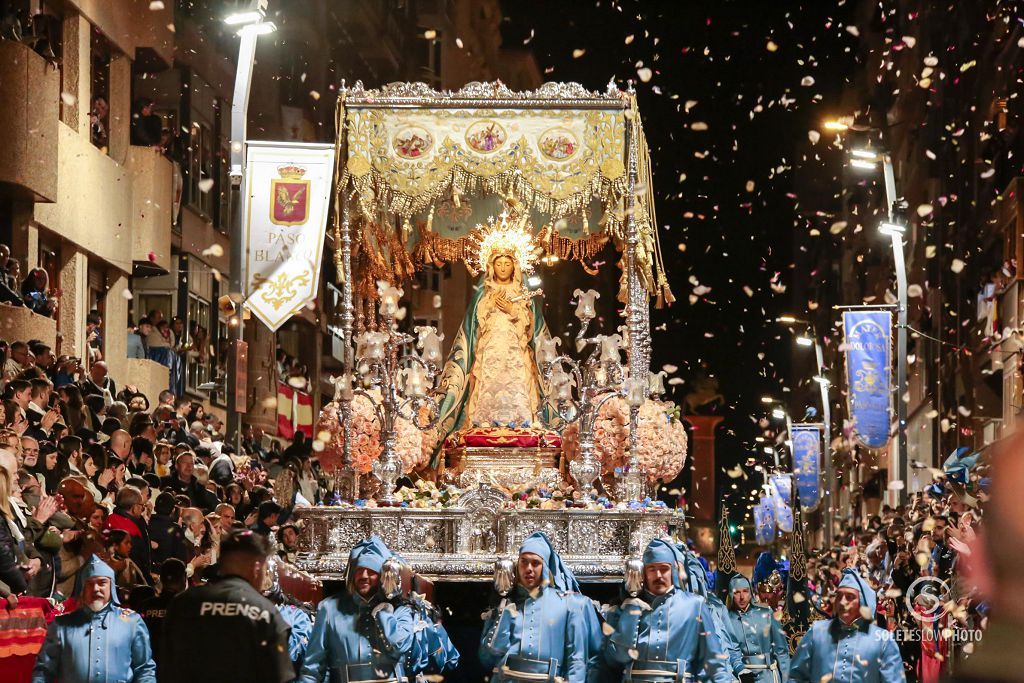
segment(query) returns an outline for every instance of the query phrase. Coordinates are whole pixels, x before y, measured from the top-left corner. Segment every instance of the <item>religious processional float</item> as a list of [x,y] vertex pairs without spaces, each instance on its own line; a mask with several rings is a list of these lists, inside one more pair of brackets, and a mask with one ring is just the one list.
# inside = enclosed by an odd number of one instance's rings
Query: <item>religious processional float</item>
[[[339,100],[333,231],[345,359],[332,402],[324,408],[316,427],[322,466],[335,477],[337,492],[325,506],[295,510],[306,526],[298,565],[320,578],[341,578],[350,546],[371,534],[378,534],[422,576],[445,580],[483,579],[533,531],[544,530],[579,577],[589,580],[619,580],[625,559],[638,556],[651,538],[672,533],[681,518],[650,496],[657,483],[673,480],[683,467],[688,440],[675,405],[662,399],[661,375],[650,374],[650,297],[659,305],[672,302],[658,244],[648,152],[634,95],[610,84],[603,95],[574,84],[547,84],[533,92],[515,93],[500,83],[473,83],[452,94],[416,83],[391,85],[379,90],[343,89]],[[531,276],[539,262],[564,261],[593,274],[593,258],[610,242],[619,252],[622,327],[595,331],[597,291],[577,289],[555,305],[575,306],[576,329],[550,332],[543,316],[543,294]],[[407,334],[397,327],[403,289],[421,268],[461,262],[478,281],[446,358],[437,329],[420,325]]]

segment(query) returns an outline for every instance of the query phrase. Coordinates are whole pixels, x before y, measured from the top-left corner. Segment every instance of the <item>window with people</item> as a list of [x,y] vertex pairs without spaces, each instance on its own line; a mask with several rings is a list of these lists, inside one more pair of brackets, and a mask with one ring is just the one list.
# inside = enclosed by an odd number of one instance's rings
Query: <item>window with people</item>
[[26,307],[34,313],[48,317],[56,318],[60,291],[55,287],[51,286],[49,273],[43,268],[31,268],[22,276],[21,261],[12,256],[9,245],[0,244],[0,304],[18,307]]

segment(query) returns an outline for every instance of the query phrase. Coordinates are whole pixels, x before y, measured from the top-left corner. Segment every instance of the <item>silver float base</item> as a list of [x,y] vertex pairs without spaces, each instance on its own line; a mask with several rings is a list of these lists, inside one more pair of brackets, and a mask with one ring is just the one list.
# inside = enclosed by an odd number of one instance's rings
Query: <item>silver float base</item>
[[506,509],[507,495],[484,484],[460,497],[457,506],[443,509],[396,508],[348,508],[336,507],[296,508],[293,515],[304,522],[296,565],[321,580],[343,580],[349,551],[353,545],[375,533],[410,564],[416,572],[435,581],[486,581],[493,577],[494,563],[499,557],[514,557],[523,539],[538,529],[546,533],[579,580],[591,582],[621,581],[625,559],[640,556],[651,539],[674,535],[683,519],[672,510],[578,510]]

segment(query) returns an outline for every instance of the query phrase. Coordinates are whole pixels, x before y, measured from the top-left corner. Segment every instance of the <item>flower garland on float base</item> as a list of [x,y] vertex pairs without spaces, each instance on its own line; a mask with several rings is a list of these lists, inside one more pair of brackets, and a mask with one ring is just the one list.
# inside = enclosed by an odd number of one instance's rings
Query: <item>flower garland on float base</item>
[[[581,510],[591,511],[600,510],[628,510],[640,512],[656,512],[668,509],[665,502],[648,498],[643,500],[615,502],[603,497],[588,500],[569,484],[554,488],[531,485],[509,492],[510,498],[502,504],[500,509]],[[451,485],[438,487],[436,482],[420,479],[412,485],[399,488],[395,493],[399,507],[418,509],[444,509],[456,506],[464,490]],[[379,507],[378,502],[372,499],[343,500],[336,492],[324,505],[352,509],[373,509]]]
[[[685,464],[688,440],[685,428],[679,418],[680,408],[671,402],[649,399],[640,408],[638,418],[638,460],[649,483],[670,481],[677,476]],[[600,409],[594,428],[594,442],[602,463],[602,472],[605,477],[611,477],[628,469],[629,459],[629,406],[623,398],[617,396],[607,401]],[[567,426],[563,433],[563,454],[569,460],[575,460],[579,451],[578,423],[574,422]]]

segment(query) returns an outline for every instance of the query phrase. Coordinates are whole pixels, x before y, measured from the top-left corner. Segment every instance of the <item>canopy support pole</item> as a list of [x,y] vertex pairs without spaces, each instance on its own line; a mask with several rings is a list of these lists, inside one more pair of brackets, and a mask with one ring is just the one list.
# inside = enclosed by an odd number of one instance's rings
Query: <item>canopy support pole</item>
[[[627,326],[629,338],[629,374],[632,381],[643,381],[645,398],[648,393],[649,353],[649,299],[638,272],[637,249],[640,238],[635,212],[641,208],[637,202],[636,193],[638,178],[638,150],[639,138],[635,116],[630,118],[626,130],[627,167],[626,216],[626,248]],[[630,469],[639,466],[638,449],[638,426],[639,406],[630,406]],[[632,108],[636,112],[635,103]]]

